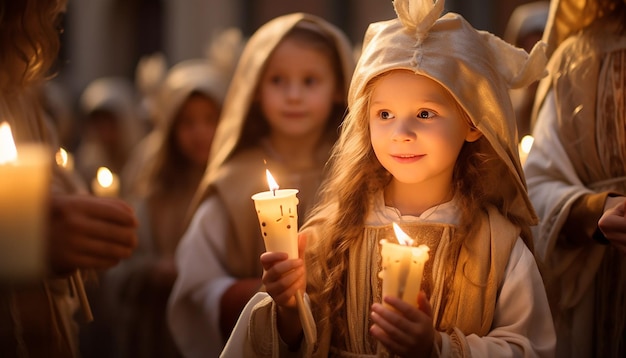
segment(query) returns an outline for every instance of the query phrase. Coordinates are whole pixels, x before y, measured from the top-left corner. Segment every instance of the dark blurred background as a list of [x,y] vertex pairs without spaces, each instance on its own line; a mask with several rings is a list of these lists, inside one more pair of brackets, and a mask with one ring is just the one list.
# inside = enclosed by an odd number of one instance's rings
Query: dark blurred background
[[[391,0],[70,0],[65,20],[65,28],[58,81],[66,88],[71,97],[76,98],[91,80],[105,76],[123,76],[133,80],[136,64],[142,56],[158,52],[163,53],[169,66],[184,59],[202,56],[209,41],[218,31],[233,26],[241,29],[244,35],[249,36],[262,24],[275,16],[298,11],[308,12],[323,17],[344,30],[355,44],[360,43],[367,25],[374,21],[389,19],[394,17]],[[502,36],[507,20],[515,7],[529,1],[517,0],[446,0],[446,10],[460,13],[477,28]]]

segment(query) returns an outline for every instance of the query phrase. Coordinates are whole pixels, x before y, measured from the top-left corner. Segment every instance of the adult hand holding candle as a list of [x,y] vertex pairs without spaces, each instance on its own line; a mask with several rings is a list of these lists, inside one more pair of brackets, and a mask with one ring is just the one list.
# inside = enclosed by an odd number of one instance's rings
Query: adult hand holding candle
[[392,243],[385,240],[381,240],[382,269],[378,276],[383,280],[382,289],[382,293],[383,297],[387,295],[398,297],[417,308],[417,297],[421,287],[424,266],[429,257],[428,253],[429,249],[427,245],[421,245],[417,247],[412,246],[415,242],[395,223],[393,223],[394,232],[398,240],[399,244]]
[[[286,252],[289,259],[294,259],[299,257],[298,252],[298,235],[297,208],[298,200],[296,196],[298,189],[280,189],[270,172],[266,169],[266,175],[270,191],[257,193],[252,196],[258,216],[261,231],[267,252]],[[310,327],[314,327],[314,322],[310,307],[303,297],[303,292],[298,291],[296,295],[296,300],[300,319],[306,340],[311,343],[316,342],[316,330]]]
[[28,144],[16,148],[9,123],[3,122],[0,127],[0,280],[25,280],[36,279],[45,273],[45,226],[52,158],[46,146],[41,144]]

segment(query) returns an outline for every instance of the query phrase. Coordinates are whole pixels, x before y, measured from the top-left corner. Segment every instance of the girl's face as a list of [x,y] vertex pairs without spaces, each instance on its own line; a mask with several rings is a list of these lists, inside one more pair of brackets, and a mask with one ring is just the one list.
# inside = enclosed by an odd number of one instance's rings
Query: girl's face
[[280,135],[291,138],[303,137],[323,132],[334,104],[341,95],[338,90],[337,79],[334,73],[331,61],[324,53],[310,46],[291,39],[287,38],[277,46],[267,63],[267,66],[261,78],[259,88],[259,98],[262,110],[269,123],[273,135]]
[[464,142],[477,140],[481,135],[479,131],[471,128],[459,111],[453,98],[440,84],[424,76],[417,75],[409,71],[396,70],[378,79],[373,88],[369,111],[370,132],[373,149],[379,161],[393,176],[395,180],[405,184],[425,184],[436,188],[449,187],[457,157]]
[[207,164],[211,145],[215,132],[219,118],[219,109],[215,102],[203,95],[199,94],[193,94],[184,103],[179,111],[175,120],[175,138],[181,153],[193,163],[199,166],[203,166]]

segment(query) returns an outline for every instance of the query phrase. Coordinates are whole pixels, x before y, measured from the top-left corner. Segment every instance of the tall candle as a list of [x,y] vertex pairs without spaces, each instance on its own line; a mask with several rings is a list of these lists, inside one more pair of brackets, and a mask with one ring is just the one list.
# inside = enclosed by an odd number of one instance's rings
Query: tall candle
[[414,242],[396,223],[393,223],[394,232],[398,240],[399,244],[393,243],[386,240],[381,240],[382,269],[379,276],[382,280],[382,291],[383,297],[387,295],[398,297],[417,308],[417,297],[421,287],[424,266],[429,257],[429,249],[427,245],[413,246]]
[[16,147],[9,124],[3,122],[0,127],[0,280],[18,281],[36,279],[45,273],[45,228],[47,217],[46,205],[48,201],[52,159],[51,153],[44,144],[26,144]]
[[266,169],[266,176],[270,190],[252,195],[255,206],[266,249],[266,251],[273,252],[286,252],[289,258],[298,258],[298,236],[297,209],[298,199],[296,195],[299,191],[296,189],[280,189],[270,172]]
[[[252,196],[255,206],[266,249],[269,252],[286,252],[289,259],[299,258],[298,249],[298,223],[297,208],[298,200],[297,195],[298,189],[280,189],[270,172],[266,169],[266,177],[270,191],[257,193]],[[298,291],[295,296],[301,323],[303,328],[305,339],[310,345],[317,341],[314,321],[310,306],[303,298],[303,292]]]
[[117,197],[119,194],[119,179],[117,175],[111,172],[108,168],[104,167],[100,167],[97,171],[96,178],[93,179],[92,184],[92,190],[95,195],[101,197]]

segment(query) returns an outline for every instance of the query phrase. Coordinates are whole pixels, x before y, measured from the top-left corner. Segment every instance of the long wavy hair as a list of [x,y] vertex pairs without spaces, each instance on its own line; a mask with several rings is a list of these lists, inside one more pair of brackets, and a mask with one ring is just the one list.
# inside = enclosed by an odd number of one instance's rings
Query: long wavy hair
[[0,53],[0,68],[7,69],[0,80],[0,88],[26,87],[45,78],[53,67],[57,58],[60,46],[59,32],[62,13],[67,0],[3,0],[0,4],[0,41],[2,49]]
[[[364,222],[372,197],[383,190],[391,182],[392,176],[377,160],[371,143],[369,127],[369,106],[373,86],[383,74],[370,81],[366,87],[363,96],[356,100],[342,125],[340,137],[333,149],[328,165],[328,176],[321,188],[320,200],[311,213],[302,229],[315,226],[321,237],[309,245],[306,255],[308,282],[307,290],[313,302],[325,302],[325,305],[314,305],[314,311],[319,320],[319,332],[332,327],[335,337],[344,337],[348,331],[345,294],[347,285],[349,252],[354,243],[363,238]],[[488,205],[495,206],[514,223],[521,227],[523,240],[531,247],[530,225],[521,218],[513,216],[508,210],[517,194],[514,189],[494,188],[498,182],[514,182],[512,175],[484,136],[476,141],[464,144],[457,159],[453,174],[453,190],[460,209],[460,223],[456,230],[445,261],[455,263],[465,238],[478,232],[481,220],[476,220],[477,213],[485,212]],[[456,265],[448,265],[444,279],[449,285]],[[457,103],[457,108],[471,125],[470,119]]]

